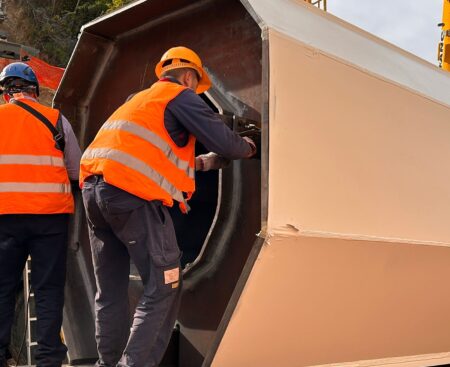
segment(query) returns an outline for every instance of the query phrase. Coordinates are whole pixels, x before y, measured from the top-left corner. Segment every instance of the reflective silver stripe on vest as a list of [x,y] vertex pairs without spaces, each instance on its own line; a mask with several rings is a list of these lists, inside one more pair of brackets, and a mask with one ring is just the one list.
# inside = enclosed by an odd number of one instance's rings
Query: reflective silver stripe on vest
[[35,165],[49,166],[60,167],[65,167],[64,163],[63,158],[51,156],[43,155],[38,155],[4,154],[0,154],[0,165],[14,164]]
[[156,134],[153,132],[135,123],[129,121],[123,120],[115,120],[111,121],[108,121],[100,128],[106,130],[120,130],[128,132],[137,136],[145,140],[160,149],[175,166],[180,169],[186,172],[189,177],[193,179],[195,174],[195,170],[189,166],[189,162],[181,159],[174,153],[169,144]]
[[154,182],[165,191],[174,199],[180,202],[187,204],[182,192],[180,191],[174,186],[163,176],[144,162],[124,152],[118,150],[106,148],[89,148],[83,153],[82,159],[108,159],[122,164],[142,174]]
[[4,182],[0,184],[0,193],[6,193],[4,192],[13,193],[62,193],[66,194],[71,192],[71,188],[70,184],[50,183],[34,183],[12,182]]

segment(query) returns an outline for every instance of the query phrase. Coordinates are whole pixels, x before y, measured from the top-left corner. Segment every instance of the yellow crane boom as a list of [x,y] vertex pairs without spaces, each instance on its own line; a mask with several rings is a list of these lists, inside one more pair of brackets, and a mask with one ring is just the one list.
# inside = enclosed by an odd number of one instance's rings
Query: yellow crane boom
[[441,40],[439,44],[438,53],[439,66],[445,70],[450,71],[450,0],[443,0],[443,8],[442,23],[438,24],[442,27]]

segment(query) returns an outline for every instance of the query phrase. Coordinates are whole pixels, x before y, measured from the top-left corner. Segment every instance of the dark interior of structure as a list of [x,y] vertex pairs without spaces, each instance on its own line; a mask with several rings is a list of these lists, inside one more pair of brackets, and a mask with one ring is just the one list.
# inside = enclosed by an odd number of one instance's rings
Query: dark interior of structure
[[[173,221],[177,236],[177,241],[182,253],[181,263],[183,268],[188,264],[192,264],[199,254],[212,224],[216,212],[219,189],[219,176],[218,171],[208,171],[206,172],[196,172],[196,191],[189,202],[191,209],[189,215],[183,215],[176,205],[169,209]],[[196,142],[196,155],[208,153],[201,143]],[[215,112],[219,112],[203,93],[202,97]]]

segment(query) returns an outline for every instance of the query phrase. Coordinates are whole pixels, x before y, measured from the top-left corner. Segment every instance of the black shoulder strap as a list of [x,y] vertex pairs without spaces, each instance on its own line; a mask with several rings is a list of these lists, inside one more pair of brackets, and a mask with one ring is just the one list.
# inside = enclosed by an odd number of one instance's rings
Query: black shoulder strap
[[[65,144],[64,137],[62,133],[56,129],[50,121],[44,116],[39,112],[30,106],[18,100],[15,99],[10,102],[24,109],[30,113],[39,120],[50,130],[52,134],[56,144],[56,148],[64,152]],[[59,114],[58,119],[58,123],[61,118]]]

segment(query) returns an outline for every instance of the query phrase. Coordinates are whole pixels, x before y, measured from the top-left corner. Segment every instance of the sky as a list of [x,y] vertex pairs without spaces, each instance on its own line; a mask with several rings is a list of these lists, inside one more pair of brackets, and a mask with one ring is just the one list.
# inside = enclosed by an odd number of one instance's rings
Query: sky
[[327,0],[328,12],[391,43],[404,49],[432,63],[437,65],[437,49],[441,32],[437,25],[442,19],[443,0]]

